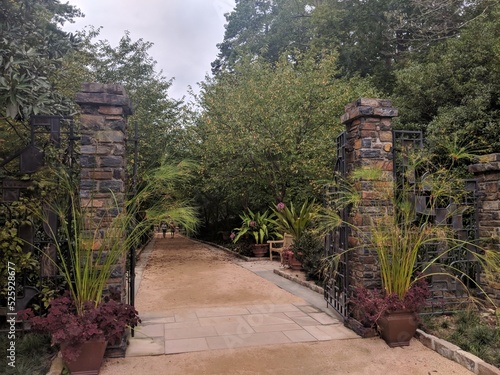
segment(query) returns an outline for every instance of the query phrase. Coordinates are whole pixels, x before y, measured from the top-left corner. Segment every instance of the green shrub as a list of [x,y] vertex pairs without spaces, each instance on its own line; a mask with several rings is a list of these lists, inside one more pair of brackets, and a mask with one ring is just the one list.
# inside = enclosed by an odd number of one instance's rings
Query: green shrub
[[317,280],[321,281],[320,278],[321,261],[324,255],[324,245],[323,240],[311,231],[305,230],[300,238],[294,240],[292,247],[295,257],[302,263],[302,267],[306,274],[307,280]]

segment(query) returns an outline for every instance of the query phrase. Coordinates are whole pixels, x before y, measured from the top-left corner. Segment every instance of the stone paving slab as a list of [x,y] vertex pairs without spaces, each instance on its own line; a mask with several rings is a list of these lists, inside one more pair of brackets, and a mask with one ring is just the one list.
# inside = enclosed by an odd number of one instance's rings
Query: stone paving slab
[[166,354],[267,345],[357,338],[356,334],[343,326],[333,317],[308,304],[299,303],[297,304],[264,304],[239,307],[223,307],[194,309],[189,311],[175,312],[161,312],[144,314],[142,322],[135,330],[135,337],[130,338],[130,344],[126,353],[126,357]]

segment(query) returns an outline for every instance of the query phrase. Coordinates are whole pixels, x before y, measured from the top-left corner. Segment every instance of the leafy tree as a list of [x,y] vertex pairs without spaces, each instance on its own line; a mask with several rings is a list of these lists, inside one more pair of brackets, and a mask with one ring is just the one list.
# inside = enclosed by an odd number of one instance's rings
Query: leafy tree
[[285,51],[292,53],[298,50],[303,52],[308,48],[311,38],[310,13],[312,9],[306,0],[263,0],[259,1],[247,0],[236,0],[236,5],[234,11],[226,15],[227,23],[223,42],[217,45],[220,51],[217,59],[212,63],[213,73],[226,69],[231,70],[240,59],[250,56],[260,56],[271,62],[276,62]]
[[403,69],[397,72],[396,103],[400,108],[401,117],[400,122],[406,128],[424,130],[436,151],[453,148],[458,149],[465,147],[470,151],[500,152],[500,134],[498,130],[500,115],[499,95],[500,91],[500,5],[496,5],[479,18],[471,22],[461,33],[459,38],[454,38],[432,48],[423,62],[411,62]]
[[67,99],[59,93],[50,78],[61,66],[61,58],[76,45],[77,41],[73,36],[60,30],[59,26],[81,14],[78,9],[68,4],[62,4],[57,0],[45,0],[41,1],[25,0],[10,0],[0,2],[0,115],[21,120],[26,119],[32,114],[66,114],[70,112],[71,105]]
[[238,0],[233,12],[226,16],[228,22],[223,42],[219,46],[220,53],[217,59],[212,65],[214,73],[223,69],[232,69],[237,61],[246,56],[260,56],[271,62],[276,62],[284,51],[293,54],[294,49],[302,51],[328,49],[338,50],[339,56],[338,62],[341,69],[339,73],[350,76],[358,74],[364,77],[370,76],[378,87],[390,94],[394,80],[394,71],[402,61],[415,58],[430,47],[448,38],[456,36],[466,24],[498,2],[497,0],[445,0],[437,2],[430,0],[355,0],[351,1],[329,0],[266,0],[262,1]]
[[336,137],[342,129],[339,119],[345,104],[357,97],[365,95],[374,95],[375,91],[361,79],[336,79],[337,69],[335,54],[326,53],[320,59],[317,54],[298,55],[292,62],[285,53],[275,65],[261,58],[242,61],[236,64],[234,72],[222,72],[202,86],[201,101],[202,117],[197,129],[199,136],[199,146],[194,152],[200,157],[201,202],[217,202],[218,209],[212,208],[212,213],[221,211],[238,212],[247,207],[258,210],[272,202],[291,200],[303,201],[317,193],[313,181],[328,177],[333,169],[335,154],[334,150]]

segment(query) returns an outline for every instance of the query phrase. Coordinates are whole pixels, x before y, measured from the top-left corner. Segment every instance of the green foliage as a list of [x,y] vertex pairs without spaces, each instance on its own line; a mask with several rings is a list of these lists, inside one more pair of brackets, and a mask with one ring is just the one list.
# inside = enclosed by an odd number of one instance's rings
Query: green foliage
[[[141,240],[159,220],[172,219],[189,233],[196,229],[197,221],[195,210],[176,199],[174,187],[187,179],[188,171],[165,166],[151,175],[146,185],[126,203],[126,210],[121,210],[117,202],[109,207],[104,207],[107,213],[98,217],[92,209],[92,203],[85,207],[80,206],[80,198],[75,184],[70,175],[61,170],[52,171],[58,177],[57,185],[61,194],[57,197],[47,197],[45,204],[57,215],[60,225],[57,233],[50,233],[53,239],[67,239],[67,244],[59,240],[55,241],[56,249],[59,256],[56,264],[69,289],[78,313],[83,312],[85,303],[92,302],[97,306],[101,301],[107,283],[117,264],[122,261],[129,250],[140,245]],[[34,212],[42,221],[47,222],[48,218]],[[91,203],[94,197],[90,197]]]
[[[410,289],[418,280],[436,275],[445,275],[455,280],[468,290],[462,279],[482,291],[480,285],[467,274],[445,260],[449,254],[458,250],[467,253],[468,259],[475,259],[480,267],[494,269],[498,272],[500,265],[492,263],[487,250],[470,241],[456,238],[449,227],[432,222],[432,213],[444,204],[449,207],[454,206],[460,211],[460,197],[463,193],[463,188],[457,190],[458,183],[455,176],[447,170],[440,167],[433,169],[427,164],[428,169],[421,169],[424,158],[414,163],[408,162],[409,170],[405,183],[395,189],[384,174],[375,174],[371,171],[363,175],[365,168],[354,174],[354,180],[344,181],[341,185],[351,185],[350,189],[338,193],[339,198],[335,207],[340,210],[345,202],[353,202],[353,199],[343,197],[344,194],[360,194],[356,184],[371,187],[370,204],[374,206],[374,211],[369,215],[362,215],[355,206],[351,206],[351,214],[363,225],[357,226],[347,223],[351,230],[351,237],[356,238],[357,244],[345,252],[361,249],[373,251],[377,258],[383,290],[386,296],[396,295],[402,302]],[[422,258],[422,250],[427,246],[437,247],[436,251],[430,259]],[[329,267],[336,269],[340,255],[336,254],[329,261]],[[418,209],[418,196],[427,198],[425,208]],[[407,181],[415,181],[417,171],[426,171],[425,176],[414,184]],[[361,198],[358,202],[368,203]],[[455,212],[447,212],[450,217]],[[413,173],[413,178],[408,177]],[[432,192],[428,197],[427,193]]]
[[225,70],[232,70],[237,62],[248,56],[260,56],[270,62],[277,62],[283,53],[293,53],[298,50],[305,52],[314,32],[312,27],[310,11],[306,7],[309,1],[270,0],[258,1],[238,0],[234,9],[231,13],[226,14],[227,23],[223,42],[217,45],[220,51],[218,57],[212,64],[212,71],[216,73]]
[[[38,267],[38,261],[34,256],[33,252],[23,249],[25,243],[18,237],[18,228],[22,225],[31,225],[28,213],[29,209],[29,202],[24,200],[14,203],[9,207],[5,205],[0,205],[0,252],[2,255],[2,261],[0,264],[0,278],[7,281],[8,271],[8,262],[14,263],[15,267],[16,275],[24,275],[30,277],[35,274]],[[4,297],[8,287],[5,283],[0,290],[0,297]]]
[[324,49],[335,50],[339,53],[339,63],[342,74],[350,76],[359,74],[364,77],[370,77],[381,90],[391,93],[394,80],[394,71],[409,59],[416,59],[431,46],[436,45],[444,39],[456,36],[463,27],[495,2],[490,0],[465,1],[461,0],[445,0],[437,2],[422,0],[341,1],[335,0],[310,1],[296,0],[258,1],[240,0],[232,12],[226,15],[227,24],[223,42],[218,44],[219,52],[218,58],[212,63],[214,73],[226,70],[232,71],[243,58],[259,56],[271,63],[277,62],[282,54],[287,54],[293,60],[297,50],[303,53],[308,51],[317,52]]
[[[52,358],[57,354],[56,349],[51,346],[51,339],[49,335],[36,333],[24,333],[26,334],[16,336],[16,358],[15,367],[5,366],[4,370],[2,370],[2,374],[9,375],[43,374],[47,373],[50,367]],[[0,346],[3,348],[9,348],[10,342],[7,334],[0,335]],[[6,363],[5,358],[2,363]]]
[[[430,317],[425,319],[424,329],[429,332],[460,347],[461,349],[477,356],[487,362],[497,367],[500,366],[500,326],[493,321],[487,319],[488,314],[483,312],[472,310],[465,310],[448,317]],[[442,320],[444,321],[438,327],[436,323]]]
[[322,260],[324,256],[325,248],[323,237],[310,230],[305,230],[299,238],[293,241],[292,250],[295,256],[301,263],[304,271],[308,279],[317,280],[321,281],[321,270]]
[[[67,95],[73,97],[83,82],[94,82],[124,85],[133,105],[134,113],[128,120],[128,133],[131,137],[135,131],[134,127],[137,123],[138,131],[138,169],[143,171],[160,167],[165,161],[178,162],[186,156],[186,152],[182,148],[179,138],[183,136],[182,123],[186,114],[182,101],[175,100],[169,97],[168,91],[172,84],[172,79],[166,79],[161,72],[156,72],[156,61],[150,56],[149,51],[153,44],[142,39],[132,40],[128,31],[121,39],[116,47],[112,47],[107,40],[98,40],[100,29],[92,29],[78,32],[78,36],[82,41],[79,49],[65,56],[64,67],[57,76],[57,81]],[[129,155],[133,155],[133,149],[128,149]],[[128,168],[132,168],[131,162]]]
[[61,57],[77,46],[77,40],[71,35],[63,32],[57,27],[81,14],[76,8],[68,4],[62,4],[57,0],[49,0],[41,2],[36,2],[29,0],[18,0],[14,1],[3,1],[0,6],[0,113],[4,116],[14,118],[26,119],[33,114],[69,114],[71,110],[71,102],[57,91],[53,84],[51,78],[61,67]]
[[213,212],[238,212],[241,207],[264,208],[271,202],[312,199],[319,194],[314,182],[330,175],[335,156],[331,149],[337,135],[343,128],[338,120],[346,103],[360,96],[376,94],[367,83],[357,78],[350,80],[337,79],[336,55],[332,53],[297,55],[295,61],[290,61],[287,55],[282,55],[278,63],[272,64],[258,58],[252,61],[246,59],[237,64],[233,73],[224,72],[203,84],[200,96],[201,117],[194,128],[198,141],[193,147],[193,153],[200,160],[199,183],[200,205]]
[[158,168],[147,172],[143,177],[143,183],[138,195],[129,202],[129,206],[132,206],[141,211],[141,216],[145,217],[149,223],[172,222],[181,227],[189,236],[196,232],[199,225],[198,211],[194,206],[192,200],[185,198],[184,186],[192,183],[196,166],[193,162],[183,161],[176,165],[170,164],[164,164]]
[[447,144],[457,144],[456,140],[463,140],[457,143],[459,147],[467,147],[479,150],[483,153],[500,151],[500,137],[497,129],[499,118],[500,71],[498,62],[500,58],[500,24],[499,19],[500,7],[498,3],[482,15],[467,25],[460,34],[460,38],[453,38],[431,49],[422,61],[413,61],[397,72],[397,81],[395,89],[396,97],[395,104],[399,107],[401,115],[400,124],[406,128],[424,130],[436,153],[443,152],[443,140],[447,140]]
[[253,213],[249,208],[246,212],[242,213],[240,216],[242,223],[241,227],[234,229],[237,233],[233,241],[236,242],[243,237],[248,235],[252,237],[256,244],[264,244],[266,240],[277,235],[274,224],[273,218],[273,214],[267,210],[263,213],[257,212]]

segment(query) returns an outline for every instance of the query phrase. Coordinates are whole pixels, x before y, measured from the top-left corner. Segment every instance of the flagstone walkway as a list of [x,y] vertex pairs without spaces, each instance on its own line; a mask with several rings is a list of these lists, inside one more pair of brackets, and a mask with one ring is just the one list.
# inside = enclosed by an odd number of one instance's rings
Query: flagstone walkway
[[[264,261],[244,262],[235,258],[235,263],[261,276],[276,280],[280,283],[282,288],[304,295],[309,295],[311,301],[322,306],[315,306],[305,300],[293,303],[266,303],[238,306],[205,307],[140,313],[142,322],[131,339],[126,353],[127,357],[178,353],[220,349],[230,349],[265,345],[359,338],[356,334],[343,326],[333,311],[328,310],[322,296],[311,290],[274,274],[273,270],[279,267],[279,261]],[[138,286],[143,272],[144,262],[138,268]],[[150,248],[143,254],[145,258],[149,257]],[[213,251],[222,251],[214,248]]]

